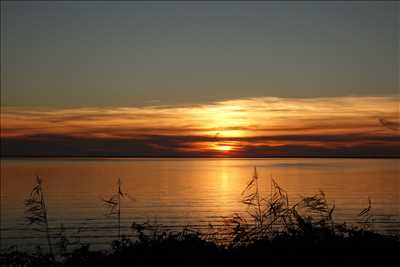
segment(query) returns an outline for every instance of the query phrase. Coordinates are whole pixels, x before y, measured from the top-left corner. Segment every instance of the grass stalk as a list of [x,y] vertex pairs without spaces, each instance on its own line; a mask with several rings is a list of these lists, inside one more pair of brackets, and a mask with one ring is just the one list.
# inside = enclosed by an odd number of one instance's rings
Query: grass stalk
[[29,224],[31,225],[35,224],[41,227],[43,227],[46,234],[46,236],[49,252],[51,258],[54,259],[53,249],[50,232],[48,218],[48,210],[45,199],[44,192],[42,184],[42,180],[38,175],[36,178],[36,183],[33,188],[28,199],[25,200],[26,214],[26,218]]

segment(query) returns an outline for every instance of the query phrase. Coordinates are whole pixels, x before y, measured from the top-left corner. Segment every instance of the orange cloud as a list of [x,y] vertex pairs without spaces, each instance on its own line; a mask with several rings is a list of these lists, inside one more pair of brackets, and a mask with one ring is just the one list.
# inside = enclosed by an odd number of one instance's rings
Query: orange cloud
[[156,106],[107,108],[35,109],[5,107],[1,108],[1,138],[25,139],[37,136],[63,136],[71,138],[126,140],[134,139],[147,144],[156,152],[163,149],[163,143],[153,142],[155,136],[172,137],[186,137],[176,142],[175,151],[207,153],[227,152],[240,155],[258,146],[271,148],[286,146],[305,146],[330,149],[341,147],[371,144],[375,146],[385,144],[398,145],[399,132],[393,122],[399,119],[399,96],[382,96],[380,97],[345,97],[323,98],[285,98],[265,97],[222,101],[199,105],[173,106]]

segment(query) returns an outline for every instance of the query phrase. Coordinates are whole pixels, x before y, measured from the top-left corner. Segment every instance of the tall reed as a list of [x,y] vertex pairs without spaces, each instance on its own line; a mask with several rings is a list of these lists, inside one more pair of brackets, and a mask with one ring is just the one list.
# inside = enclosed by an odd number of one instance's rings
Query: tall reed
[[322,191],[310,197],[303,197],[297,202],[290,204],[287,192],[279,186],[277,182],[271,177],[271,190],[269,196],[262,196],[259,184],[259,177],[255,166],[253,175],[242,193],[242,197],[241,202],[247,206],[247,217],[236,213],[231,220],[227,221],[228,225],[234,225],[231,232],[232,242],[233,245],[238,245],[260,239],[268,238],[282,231],[288,232],[299,231],[306,233],[312,231],[311,227],[324,227],[330,224],[333,230],[333,223],[332,216],[336,205],[330,205],[327,201],[325,195]]
[[122,179],[118,178],[117,185],[117,189],[116,193],[112,194],[110,198],[106,199],[101,199],[108,210],[106,214],[107,217],[116,217],[118,226],[118,238],[120,241],[121,237],[121,198],[125,197],[127,195],[121,191],[121,180]]
[[26,208],[25,212],[26,216],[25,216],[28,221],[29,225],[33,225],[35,224],[43,228],[45,232],[48,245],[49,253],[52,259],[54,257],[53,250],[50,233],[49,227],[48,216],[48,211],[44,195],[44,192],[42,184],[42,180],[38,175],[36,178],[36,183],[33,188],[28,199],[26,199],[24,203]]

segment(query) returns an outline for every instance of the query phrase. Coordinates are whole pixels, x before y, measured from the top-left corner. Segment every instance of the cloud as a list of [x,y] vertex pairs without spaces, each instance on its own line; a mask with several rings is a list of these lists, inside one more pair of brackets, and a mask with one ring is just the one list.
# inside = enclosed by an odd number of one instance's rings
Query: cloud
[[[210,136],[174,136],[152,135],[128,139],[94,138],[48,135],[37,135],[22,138],[18,137],[10,137],[2,139],[1,152],[3,156],[121,156],[144,157],[156,157],[171,156],[176,157],[191,156],[221,156],[220,152],[207,148],[217,142]],[[319,142],[315,143],[313,138],[299,138],[299,136],[285,136],[277,138],[269,137],[245,138],[224,138],[223,141],[218,141],[220,145],[233,145],[234,149],[229,155],[224,154],[224,156],[258,157],[266,156],[384,156],[400,156],[400,137],[367,137],[348,136],[337,138],[330,136],[318,136]],[[354,142],[355,138],[363,141]],[[328,144],[333,142],[334,145]]]
[[[1,122],[2,155],[40,155],[143,156],[259,156],[284,155],[288,156],[327,155],[373,155],[378,156],[399,155],[391,148],[398,148],[400,139],[397,131],[399,124],[394,120],[398,115],[398,97],[374,97],[302,98],[304,99],[267,97],[229,100],[198,105],[125,107],[106,108],[32,109],[5,107],[1,109]],[[231,147],[229,153],[218,151],[220,145]]]
[[387,128],[395,131],[400,130],[400,122],[398,121],[399,119],[397,121],[384,119],[385,118],[380,118],[379,121],[383,126]]

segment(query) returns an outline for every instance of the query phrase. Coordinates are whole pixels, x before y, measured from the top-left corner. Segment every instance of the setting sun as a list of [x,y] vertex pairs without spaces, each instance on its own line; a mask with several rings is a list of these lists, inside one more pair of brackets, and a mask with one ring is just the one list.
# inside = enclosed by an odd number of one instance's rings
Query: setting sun
[[227,145],[220,145],[222,146],[217,146],[216,149],[220,151],[229,151],[233,148],[231,146]]

